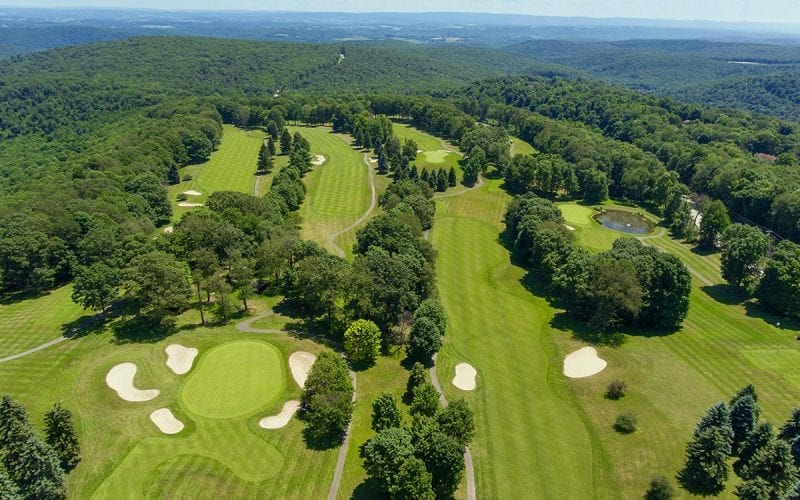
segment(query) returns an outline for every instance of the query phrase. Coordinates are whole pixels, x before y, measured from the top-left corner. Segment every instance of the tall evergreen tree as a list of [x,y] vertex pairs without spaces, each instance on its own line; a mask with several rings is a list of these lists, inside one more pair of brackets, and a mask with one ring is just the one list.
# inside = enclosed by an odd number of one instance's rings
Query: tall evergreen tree
[[729,437],[718,427],[713,426],[695,433],[694,439],[688,444],[684,467],[678,475],[680,481],[684,488],[693,493],[698,494],[710,495],[717,494],[723,490],[729,475],[729,470],[727,460],[731,450]]
[[737,454],[739,449],[749,434],[755,427],[759,418],[759,408],[753,397],[748,394],[744,394],[741,398],[735,399],[731,406],[731,426],[733,430],[733,435],[732,453]]
[[24,440],[7,449],[2,459],[4,466],[10,477],[16,484],[23,496],[28,499],[56,500],[66,498],[66,482],[56,454],[49,446],[38,439],[32,433],[28,433]]
[[457,179],[456,172],[454,167],[451,167],[448,174],[448,186],[451,187],[455,187],[457,184]]
[[447,175],[443,169],[439,169],[437,176],[437,181],[436,190],[440,192],[445,192],[448,186],[448,182]]
[[783,498],[792,488],[797,480],[797,469],[794,464],[789,444],[779,439],[772,439],[755,453],[747,465],[742,468],[740,476],[747,481],[751,481],[759,479],[763,480],[769,487],[769,494],[764,498]]
[[800,437],[800,408],[794,408],[790,417],[784,425],[780,429],[778,437],[790,442],[794,440],[795,438]]
[[0,466],[0,500],[22,500],[22,497],[15,483],[10,478],[6,472],[4,467]]
[[275,141],[271,135],[267,140],[267,149],[270,155],[270,156],[274,157],[275,156],[277,151]]
[[758,424],[743,442],[739,451],[739,459],[734,465],[735,469],[739,471],[747,467],[753,456],[761,449],[767,446],[773,439],[773,430],[772,425],[768,422],[763,422]]
[[266,173],[271,172],[274,164],[272,157],[270,153],[267,145],[262,143],[259,153],[258,162],[257,166],[259,171]]
[[377,157],[378,173],[385,176],[388,172],[388,158],[385,150],[382,146],[381,148],[379,148]]
[[24,439],[25,435],[31,432],[31,429],[26,409],[20,404],[13,400],[8,395],[4,395],[0,401],[0,451],[9,448]]
[[72,419],[72,415],[70,411],[63,407],[60,403],[56,403],[45,415],[45,432],[47,444],[51,446],[59,458],[62,469],[67,472],[73,469],[79,463],[81,452],[77,434]]
[[170,167],[167,175],[167,179],[170,184],[174,185],[180,183],[180,179],[179,170],[177,165],[173,163]]
[[701,433],[711,428],[718,428],[728,443],[728,449],[732,445],[734,437],[734,432],[732,427],[729,408],[725,402],[720,402],[710,408],[700,421],[695,429],[694,434],[696,438]]
[[280,140],[280,147],[282,154],[287,155],[291,152],[292,148],[292,137],[291,132],[287,129],[285,127],[281,133]]

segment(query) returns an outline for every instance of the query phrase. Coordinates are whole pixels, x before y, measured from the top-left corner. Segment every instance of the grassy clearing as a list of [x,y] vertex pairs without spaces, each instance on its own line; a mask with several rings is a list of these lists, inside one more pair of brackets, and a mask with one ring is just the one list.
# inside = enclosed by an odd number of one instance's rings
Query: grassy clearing
[[85,310],[71,300],[72,286],[68,285],[54,290],[43,296],[35,298],[0,303],[0,358],[21,352],[56,338],[63,334],[65,326],[70,324],[85,316],[89,316],[93,313]]
[[[192,209],[188,207],[179,207],[176,199],[179,194],[186,191],[196,191],[203,194],[195,196],[188,196],[185,201],[193,203],[204,203],[208,196],[215,191],[236,191],[253,194],[256,180],[260,182],[260,193],[264,193],[269,186],[264,184],[265,176],[259,179],[256,175],[258,153],[266,133],[260,130],[243,130],[230,125],[224,125],[222,140],[217,151],[213,152],[208,162],[197,165],[191,165],[181,169],[180,174],[182,179],[189,175],[192,179],[169,187],[169,199],[173,200],[174,220],[179,219],[181,214]],[[282,164],[278,163],[274,173]],[[283,164],[288,160],[283,159]]]
[[323,154],[327,160],[321,167],[317,167],[304,178],[307,188],[306,200],[300,210],[302,221],[301,234],[303,238],[313,240],[328,247],[327,237],[344,229],[357,220],[369,208],[371,193],[367,167],[360,152],[351,148],[349,136],[332,133],[330,127],[291,127],[292,132],[299,132],[311,143],[311,155]]
[[418,168],[420,172],[425,168],[429,171],[443,168],[448,171],[451,167],[455,167],[457,173],[457,177],[460,183],[463,176],[459,162],[462,157],[455,146],[445,141],[403,123],[393,122],[393,130],[396,136],[402,141],[413,139],[417,144],[419,151],[413,162]]
[[[720,276],[718,255],[703,255],[663,234],[643,240],[648,244],[673,253],[685,262],[693,275],[690,312],[681,329],[671,334],[629,335],[623,346],[615,349],[601,348],[600,355],[609,362],[609,368],[594,378],[570,382],[590,417],[596,432],[611,456],[620,490],[628,496],[640,495],[646,488],[649,477],[655,473],[673,476],[681,468],[686,444],[697,421],[709,406],[721,400],[728,400],[737,389],[751,382],[757,387],[764,418],[778,424],[786,419],[793,405],[797,405],[797,391],[800,380],[800,353],[796,342],[797,325],[765,314],[752,305],[741,303],[741,298],[727,287]],[[610,241],[603,247],[609,233],[619,237],[625,235],[591,222],[578,233],[579,241],[594,243],[599,251],[610,248]],[[617,413],[630,410],[639,417],[640,431],[630,436],[622,436],[610,429]],[[628,395],[617,403],[603,399],[602,394],[607,384],[614,379],[622,379],[630,385]],[[575,215],[585,212],[585,207],[567,204],[560,205],[570,225],[580,223]],[[575,338],[559,336],[559,344],[564,350],[575,345]],[[731,496],[735,484],[732,480],[724,496]],[[775,326],[778,321],[782,322],[781,329]]]
[[[487,498],[513,498],[527,496],[540,498],[616,497],[609,464],[602,445],[589,427],[569,385],[561,374],[561,356],[554,341],[551,323],[555,312],[544,299],[531,295],[521,283],[526,271],[509,263],[509,253],[498,241],[502,216],[510,197],[496,187],[500,180],[489,180],[483,188],[439,201],[431,239],[439,252],[437,264],[440,293],[450,319],[450,326],[437,369],[449,399],[465,397],[476,413],[477,434],[473,447],[478,497]],[[463,361],[472,364],[478,372],[478,387],[474,393],[463,393],[451,385],[455,364]]]
[[535,148],[527,142],[523,141],[523,140],[516,137],[510,136],[510,152],[512,157],[518,154],[528,155],[532,155],[536,153]]
[[[336,450],[321,452],[307,450],[302,437],[302,424],[294,418],[285,428],[267,431],[257,427],[258,418],[279,412],[284,401],[299,398],[300,390],[293,384],[281,382],[279,395],[270,402],[260,395],[260,406],[242,416],[229,418],[208,418],[193,412],[180,395],[194,372],[181,377],[167,370],[164,348],[171,343],[200,348],[201,358],[232,341],[269,345],[269,349],[280,353],[279,372],[288,373],[286,358],[297,349],[317,353],[322,349],[317,344],[285,335],[243,334],[232,325],[210,328],[194,328],[191,324],[195,315],[190,313],[179,320],[180,332],[166,339],[142,344],[118,344],[109,330],[74,339],[24,358],[0,365],[0,393],[9,394],[29,408],[33,423],[40,424],[45,410],[56,401],[61,401],[76,414],[83,453],[83,461],[69,476],[70,496],[76,498],[196,498],[199,490],[206,496],[225,498],[320,498],[326,495],[336,462]],[[110,367],[127,360],[139,366],[136,383],[143,388],[158,388],[162,394],[147,403],[126,403],[105,385],[104,378]],[[174,437],[160,434],[148,417],[152,410],[169,407],[187,427]],[[239,368],[219,366],[218,378],[223,380]],[[255,299],[254,310],[264,309],[264,305]]]

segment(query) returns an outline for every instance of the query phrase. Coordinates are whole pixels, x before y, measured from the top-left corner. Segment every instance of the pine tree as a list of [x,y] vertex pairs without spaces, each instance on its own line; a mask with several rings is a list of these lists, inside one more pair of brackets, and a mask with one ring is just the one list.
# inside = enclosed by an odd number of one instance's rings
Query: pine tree
[[448,178],[448,186],[451,187],[455,187],[457,184],[457,179],[456,172],[454,167],[451,167],[449,171]]
[[73,424],[71,412],[63,407],[60,403],[56,403],[45,415],[45,426],[46,442],[53,448],[59,459],[63,470],[68,472],[74,468],[80,460],[81,451],[76,431]]
[[718,428],[726,439],[728,443],[728,449],[732,446],[734,434],[731,424],[730,413],[728,406],[725,402],[721,402],[709,408],[706,414],[701,419],[694,431],[695,437],[710,428]]
[[768,485],[769,493],[765,498],[783,498],[792,488],[796,481],[797,469],[793,462],[789,444],[779,439],[773,439],[758,450],[753,456],[747,465],[742,468],[740,476],[747,481],[762,480]]
[[290,153],[292,148],[292,135],[288,129],[284,128],[281,134],[280,139],[280,146],[282,154],[286,155]]
[[384,175],[388,173],[388,158],[384,148],[380,147],[378,151],[377,161],[378,165],[378,174]]
[[180,183],[180,176],[178,168],[176,164],[172,164],[169,170],[167,177],[168,182],[173,185]]
[[408,170],[408,175],[409,179],[413,180],[417,180],[419,177],[419,172],[416,166],[417,165],[412,165]]
[[742,444],[750,433],[755,427],[759,418],[759,408],[753,397],[748,393],[734,400],[731,406],[730,418],[734,436],[732,448],[733,453],[737,454]]
[[790,442],[794,440],[795,438],[800,437],[800,408],[795,408],[787,422],[781,427],[778,437]]
[[4,395],[0,401],[0,450],[8,449],[21,440],[24,439],[25,435],[31,432],[31,427],[28,418],[27,412],[23,406],[11,399],[9,395]]
[[267,173],[271,172],[274,164],[267,145],[262,143],[259,153],[257,169],[263,173]]
[[742,444],[739,453],[739,459],[734,466],[737,471],[742,470],[747,466],[754,455],[761,449],[768,445],[773,439],[773,430],[772,425],[768,422],[762,422],[755,427]]
[[439,169],[437,176],[436,190],[440,192],[445,192],[448,186],[448,182],[447,175],[443,169]]
[[729,473],[727,458],[730,453],[730,440],[720,428],[712,426],[695,434],[694,439],[688,444],[684,468],[680,472],[678,477],[684,488],[693,493],[706,495],[719,493],[724,489]]
[[23,496],[30,499],[61,499],[65,497],[66,491],[66,483],[63,471],[59,465],[56,453],[47,445],[35,437],[32,432],[27,434],[26,439],[7,449],[3,459],[3,464],[9,476],[16,484]]
[[279,128],[275,122],[275,121],[270,120],[266,127],[266,131],[269,135],[270,139],[273,139],[273,141],[279,137]]
[[267,145],[268,151],[271,157],[274,157],[276,154],[276,149],[275,140],[270,136],[267,140]]
[[430,174],[426,168],[423,168],[419,176],[420,180],[427,182]]
[[0,467],[0,499],[5,500],[22,500],[22,497],[15,483],[10,478],[3,467]]
[[426,382],[426,370],[422,363],[417,361],[413,365],[407,382],[406,391],[406,397],[410,402],[414,389],[420,385]]

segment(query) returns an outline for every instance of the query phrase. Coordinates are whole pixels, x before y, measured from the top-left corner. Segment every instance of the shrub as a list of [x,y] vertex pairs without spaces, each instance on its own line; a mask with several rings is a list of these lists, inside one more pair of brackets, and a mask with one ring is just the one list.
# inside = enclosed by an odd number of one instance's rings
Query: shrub
[[635,432],[637,428],[637,418],[631,413],[624,413],[618,416],[614,424],[614,429],[618,432],[628,434]]
[[626,392],[627,388],[627,384],[623,381],[619,380],[613,380],[608,386],[605,393],[605,398],[613,400],[618,400],[624,396]]
[[645,495],[645,500],[669,500],[674,498],[677,496],[674,488],[667,478],[662,475],[657,475],[652,477],[649,488]]
[[378,326],[373,322],[369,320],[360,319],[353,322],[344,333],[344,349],[351,361],[358,364],[371,364],[380,353],[381,341],[381,332]]

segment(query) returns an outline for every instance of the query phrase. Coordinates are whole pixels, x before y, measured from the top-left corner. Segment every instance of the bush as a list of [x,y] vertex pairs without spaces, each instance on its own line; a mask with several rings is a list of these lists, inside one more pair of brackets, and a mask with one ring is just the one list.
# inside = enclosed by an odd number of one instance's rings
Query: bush
[[674,488],[667,478],[661,475],[657,475],[652,477],[649,488],[645,495],[645,500],[669,500],[674,498],[677,496]]
[[631,413],[624,413],[618,416],[614,424],[614,429],[618,432],[628,434],[635,432],[637,428],[637,418]]
[[380,353],[381,341],[381,332],[378,326],[373,322],[369,320],[360,319],[353,322],[344,333],[344,348],[351,362],[359,364],[371,364]]
[[627,385],[624,381],[618,380],[613,380],[608,386],[605,393],[605,398],[612,400],[618,400],[622,398],[625,394],[627,389]]
[[179,193],[176,198],[178,202],[186,201],[187,199],[187,195],[182,193]]

